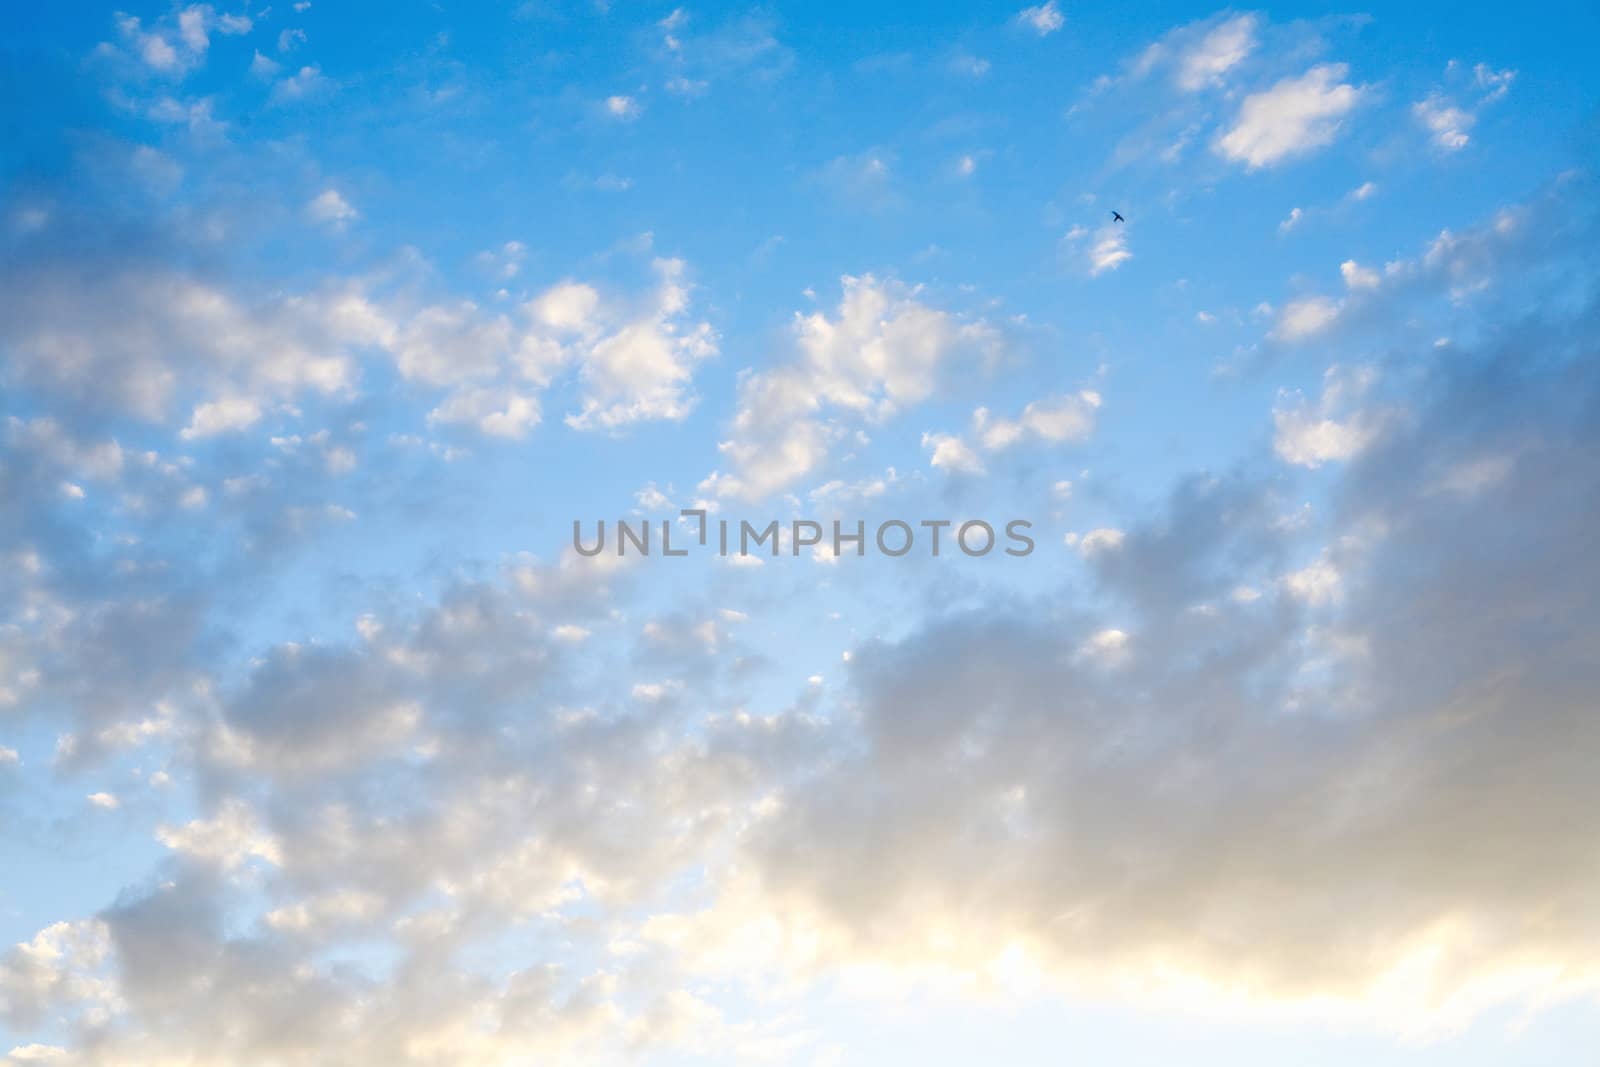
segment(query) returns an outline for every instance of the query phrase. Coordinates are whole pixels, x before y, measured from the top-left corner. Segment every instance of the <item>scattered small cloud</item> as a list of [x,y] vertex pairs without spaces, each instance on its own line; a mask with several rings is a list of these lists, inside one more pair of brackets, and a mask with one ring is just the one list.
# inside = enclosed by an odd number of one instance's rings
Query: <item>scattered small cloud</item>
[[1457,151],[1465,147],[1470,141],[1469,132],[1476,123],[1476,115],[1456,106],[1440,93],[1436,92],[1413,105],[1413,113],[1421,124],[1428,129],[1434,144],[1445,151]]
[[[1459,152],[1469,145],[1480,109],[1506,96],[1517,73],[1512,69],[1496,70],[1482,63],[1475,66],[1469,80],[1462,77],[1460,64],[1453,60],[1446,68],[1446,81],[1456,83],[1454,92],[1442,88],[1436,89],[1412,105],[1412,112],[1418,123],[1427,131],[1434,146],[1447,153]],[[1475,93],[1477,98],[1463,104],[1454,93],[1471,98]]]
[[953,473],[976,475],[985,474],[985,468],[981,460],[971,446],[960,437],[946,433],[925,432],[921,439],[923,448],[930,452],[930,466]]
[[1058,31],[1064,26],[1065,20],[1059,8],[1056,0],[1048,0],[1044,4],[1023,9],[1016,17],[1017,22],[1043,37]]
[[351,222],[359,217],[359,213],[338,190],[330,187],[319,194],[307,205],[306,211],[309,218],[314,222],[325,225],[332,229],[341,231]]
[[633,96],[619,94],[608,97],[604,102],[604,109],[607,115],[614,119],[621,121],[631,121],[637,119],[642,112],[642,107]]
[[330,83],[322,74],[320,68],[314,65],[303,66],[294,74],[279,81],[273,86],[271,98],[275,104],[287,104],[301,101],[319,94],[329,87]]
[[1272,335],[1275,339],[1291,342],[1305,340],[1323,331],[1335,321],[1340,309],[1337,303],[1323,296],[1312,296],[1288,302],[1279,313],[1278,320]]

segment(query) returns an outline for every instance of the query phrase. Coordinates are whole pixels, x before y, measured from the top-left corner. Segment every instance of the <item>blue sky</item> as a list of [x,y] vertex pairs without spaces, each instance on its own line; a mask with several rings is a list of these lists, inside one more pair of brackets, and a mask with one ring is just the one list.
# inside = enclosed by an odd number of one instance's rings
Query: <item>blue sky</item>
[[[342,5],[320,0],[263,7],[54,5],[10,16],[0,65],[0,946],[0,1048],[9,1063],[1095,1063],[1560,1064],[1600,1036],[1593,849],[1597,613],[1596,89],[1593,6],[1407,5],[1404,9],[1007,6]],[[585,558],[572,550],[573,523],[667,522],[689,542],[683,508],[786,529],[778,558]],[[791,549],[795,521],[910,524],[919,539],[904,558]],[[930,553],[923,522],[1030,522],[1029,555]]]

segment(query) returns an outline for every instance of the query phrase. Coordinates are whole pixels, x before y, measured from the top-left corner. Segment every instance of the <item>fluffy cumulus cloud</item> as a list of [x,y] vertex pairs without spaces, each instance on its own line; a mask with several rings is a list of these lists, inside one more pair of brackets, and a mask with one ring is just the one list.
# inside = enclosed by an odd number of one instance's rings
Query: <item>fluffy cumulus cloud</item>
[[1286,341],[1296,341],[1311,337],[1325,330],[1338,318],[1340,305],[1329,298],[1321,296],[1311,296],[1287,302],[1278,314],[1278,320],[1273,336]]
[[984,320],[965,318],[924,303],[920,289],[865,275],[842,279],[843,294],[833,317],[822,311],[795,315],[792,334],[797,351],[793,362],[742,378],[731,437],[719,446],[730,467],[711,482],[717,495],[757,500],[787,487],[817,469],[848,422],[880,422],[930,398],[958,364],[975,374],[998,353],[1003,337],[998,329]]
[[930,466],[953,473],[983,474],[985,469],[982,461],[971,445],[961,438],[945,433],[925,433],[922,438],[923,447],[930,452],[929,460]]
[[1284,78],[1265,91],[1251,94],[1243,100],[1233,124],[1216,139],[1215,148],[1222,156],[1254,168],[1267,167],[1314,151],[1330,144],[1338,135],[1346,118],[1363,98],[1364,89],[1347,82],[1348,66],[1338,63],[1317,65],[1300,76]]
[[1414,104],[1413,110],[1418,120],[1429,132],[1435,145],[1447,151],[1454,151],[1465,147],[1470,139],[1469,132],[1476,122],[1476,115],[1456,106],[1439,94],[1434,94]]
[[[622,293],[605,299],[592,286],[561,282],[507,314],[466,299],[418,304],[384,292],[362,279],[334,279],[313,290],[252,300],[210,279],[133,262],[110,269],[58,262],[42,250],[48,231],[29,243],[8,273],[0,335],[12,355],[0,374],[14,386],[42,390],[98,410],[164,423],[187,408],[185,439],[195,440],[251,428],[271,409],[291,404],[304,395],[351,396],[358,390],[369,361],[389,360],[403,378],[444,393],[433,417],[438,423],[467,424],[493,436],[519,438],[541,418],[539,396],[559,374],[570,373],[579,381],[579,408],[565,420],[574,429],[615,429],[638,421],[682,419],[693,407],[692,376],[697,364],[717,352],[717,334],[708,322],[692,318],[686,263],[675,258],[654,260],[655,286],[640,297]],[[307,214],[318,222],[342,228],[356,213],[330,189],[312,201]]]
[[576,428],[615,427],[646,419],[682,419],[694,403],[688,388],[695,364],[717,352],[717,336],[709,323],[689,318],[689,292],[684,261],[676,259],[655,260],[659,286],[643,307],[608,323],[578,317],[583,313],[570,307],[559,313],[556,329],[570,329],[583,338],[582,375],[586,387],[582,410],[567,419]]
[[561,373],[572,371],[580,384],[580,409],[564,417],[567,425],[577,430],[616,429],[641,421],[682,419],[693,408],[692,376],[697,363],[718,352],[717,334],[709,323],[691,318],[687,266],[682,260],[659,258],[652,263],[657,285],[643,296],[603,296],[593,285],[564,280],[527,300],[512,314],[489,310],[471,301],[426,306],[395,323],[385,342],[405,378],[450,390],[429,417],[436,423],[470,425],[492,436],[520,438],[541,420],[540,393]]
[[987,408],[976,409],[971,418],[970,440],[965,436],[931,432],[922,434],[922,445],[929,453],[930,466],[954,473],[981,474],[986,470],[982,454],[1003,452],[1021,445],[1058,445],[1085,440],[1092,434],[1102,399],[1098,392],[1085,389],[1077,392],[1029,402],[1016,418],[996,416]]
[[1302,396],[1285,397],[1273,415],[1275,427],[1274,449],[1280,458],[1290,463],[1313,468],[1325,462],[1351,459],[1372,444],[1383,428],[1386,417],[1359,409],[1345,413],[1344,409],[1358,403],[1372,384],[1372,373],[1368,368],[1347,372],[1336,366],[1328,369],[1320,402],[1311,407]]
[[341,229],[351,221],[359,217],[359,213],[336,188],[328,188],[313,198],[307,206],[307,217],[336,229]]

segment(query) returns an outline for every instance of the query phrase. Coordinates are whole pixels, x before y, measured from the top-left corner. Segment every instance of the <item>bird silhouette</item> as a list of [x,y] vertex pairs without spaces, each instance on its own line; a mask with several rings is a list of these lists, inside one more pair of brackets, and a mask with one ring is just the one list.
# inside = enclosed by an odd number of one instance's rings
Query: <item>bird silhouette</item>
[[1114,210],[1111,212],[1114,222],[1121,223],[1125,222],[1124,216],[1119,215],[1121,214]]

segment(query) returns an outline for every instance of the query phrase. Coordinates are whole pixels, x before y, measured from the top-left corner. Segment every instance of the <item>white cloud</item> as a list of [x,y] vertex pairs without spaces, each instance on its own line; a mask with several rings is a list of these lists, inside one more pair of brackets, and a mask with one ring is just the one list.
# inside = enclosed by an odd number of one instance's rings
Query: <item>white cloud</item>
[[260,404],[253,399],[245,397],[229,397],[201,404],[195,408],[189,423],[181,432],[183,440],[193,440],[246,429],[255,424],[260,419],[262,412]]
[[642,107],[634,97],[626,95],[614,95],[607,98],[604,103],[606,113],[611,117],[619,120],[630,121],[637,118],[642,112]]
[[[1477,94],[1476,100],[1464,104],[1442,90],[1436,89],[1413,105],[1412,112],[1419,123],[1427,130],[1434,145],[1445,152],[1459,152],[1471,142],[1471,132],[1478,122],[1478,111],[1506,95],[1516,74],[1514,70],[1496,70],[1480,63],[1473,68],[1471,86],[1462,90],[1463,95]],[[1452,60],[1447,69],[1447,75],[1459,75],[1459,65]]]
[[795,315],[793,330],[799,357],[791,363],[741,378],[738,409],[730,438],[719,446],[733,470],[708,480],[706,488],[719,496],[753,500],[779,490],[808,475],[822,461],[839,430],[838,417],[880,422],[927,399],[956,361],[972,364],[993,356],[1001,342],[998,330],[982,320],[969,321],[922,303],[919,290],[896,282],[846,276],[842,279],[843,295],[833,317],[821,311]]
[[1337,601],[1341,593],[1342,577],[1337,567],[1325,555],[1303,568],[1285,575],[1283,579],[1284,588],[1293,596],[1312,605],[1323,605]]
[[1065,21],[1060,11],[1056,0],[1048,0],[1044,4],[1024,9],[1016,16],[1017,21],[1043,37],[1060,30],[1064,25]]
[[924,433],[922,437],[922,447],[930,452],[930,466],[951,472],[978,475],[985,473],[984,465],[972,448],[959,437],[943,433]]
[[1495,70],[1484,63],[1478,63],[1473,70],[1475,85],[1486,94],[1483,99],[1486,104],[1502,97],[1508,92],[1517,72],[1511,69]]
[[1338,316],[1341,307],[1333,301],[1323,296],[1311,296],[1286,303],[1280,311],[1273,335],[1277,339],[1292,342],[1303,340],[1319,333],[1331,325]]
[[600,306],[600,295],[596,289],[588,285],[569,281],[552,286],[530,303],[529,310],[537,321],[555,331],[585,335],[595,329],[597,312]]
[[503,243],[499,248],[483,251],[477,255],[476,262],[489,274],[501,281],[508,281],[519,275],[527,253],[526,245],[520,241],[512,240]]
[[[58,1018],[72,1008],[84,1007],[103,1012],[115,1004],[115,988],[102,968],[113,951],[106,925],[97,919],[57,922],[39,931],[32,939],[18,944],[0,956],[0,1018],[29,1030],[45,1019]],[[38,1044],[13,1047],[8,1058],[19,1064],[68,1062],[67,1050]]]
[[1086,558],[1117,550],[1123,545],[1125,538],[1124,532],[1114,528],[1096,528],[1083,535],[1078,542],[1079,550]]
[[1142,79],[1158,72],[1166,73],[1179,90],[1188,93],[1227,86],[1227,76],[1256,50],[1261,19],[1254,13],[1205,18],[1173,29],[1141,51],[1126,67],[1125,75],[1119,77],[1103,76],[1094,83],[1093,94],[1103,94],[1125,79]]
[[277,867],[283,863],[281,846],[272,834],[263,828],[253,810],[243,801],[235,798],[226,800],[213,818],[193,820],[181,826],[161,826],[156,833],[157,840],[169,849],[227,871],[231,871],[256,858]]
[[1129,655],[1130,635],[1121,629],[1107,628],[1094,633],[1078,648],[1077,657],[1105,667],[1115,666],[1126,661]]
[[276,931],[329,936],[340,926],[349,925],[357,926],[378,917],[382,912],[385,902],[379,894],[358,890],[346,890],[321,895],[312,899],[273,909],[262,917],[266,925]]
[[675,507],[669,497],[652,482],[635,494],[635,501],[640,508],[649,511],[661,511],[670,510]]
[[[971,435],[976,445],[959,435],[929,432],[922,435],[922,447],[931,452],[930,465],[939,469],[970,474],[983,474],[986,468],[979,452],[996,453],[1026,443],[1058,444],[1087,439],[1094,430],[1096,414],[1101,402],[1100,394],[1092,390],[1085,389],[1072,394],[1064,394],[1028,403],[1017,418],[996,417],[986,408],[977,408],[972,415]],[[1070,494],[1070,483],[1058,483],[1058,495],[1062,487]]]
[[1178,58],[1175,75],[1179,87],[1187,91],[1193,91],[1221,84],[1224,75],[1251,54],[1257,46],[1258,19],[1255,15],[1245,14],[1228,19],[1209,31],[1193,45],[1182,51]]
[[396,329],[388,346],[402,375],[408,379],[436,386],[454,385],[491,378],[510,360],[516,341],[515,327],[507,315],[486,314],[473,301],[463,300],[450,304],[435,304],[420,309]]
[[[679,259],[654,259],[655,286],[638,295],[604,299],[596,288],[574,281],[560,282],[508,312],[488,311],[469,299],[410,307],[398,298],[380,303],[357,282],[332,283],[318,291],[247,303],[227,292],[190,278],[134,268],[94,280],[92,290],[61,271],[24,272],[0,292],[0,335],[11,352],[11,372],[18,380],[157,421],[164,420],[179,381],[200,396],[182,436],[189,441],[249,428],[267,411],[306,390],[337,396],[353,389],[366,353],[386,353],[406,380],[450,392],[433,409],[436,423],[469,423],[492,435],[517,438],[539,422],[539,396],[560,372],[575,371],[581,408],[566,419],[576,429],[609,429],[648,419],[681,419],[694,407],[693,369],[718,351],[715,330],[691,315],[687,266]],[[341,202],[318,198],[327,218],[349,217]]]
[[1216,141],[1216,150],[1227,158],[1247,164],[1251,168],[1269,166],[1331,144],[1341,128],[1343,118],[1359,104],[1365,91],[1344,81],[1349,68],[1343,64],[1323,64],[1296,78],[1283,78],[1268,90],[1245,97],[1233,126]]
[[1016,420],[993,417],[987,409],[979,408],[974,415],[974,430],[982,446],[988,451],[998,451],[1029,439],[1036,439],[1051,443],[1082,440],[1088,437],[1094,429],[1096,412],[1103,401],[1098,393],[1088,389],[1028,404]]
[[1319,417],[1301,408],[1275,411],[1276,433],[1274,443],[1279,456],[1289,463],[1314,468],[1326,462],[1347,460],[1362,451],[1375,435],[1375,431],[1357,419],[1342,421]]
[[[653,261],[659,284],[644,309],[584,345],[580,374],[584,389],[582,409],[564,420],[576,429],[613,428],[644,420],[681,420],[692,410],[695,401],[689,387],[695,365],[718,352],[718,337],[708,322],[693,322],[688,316],[690,288],[687,279],[687,265],[680,259],[661,258]],[[535,309],[548,323],[561,322],[570,327],[583,315],[593,313],[582,290],[568,287]]]
[[[425,306],[397,323],[371,331],[407,379],[451,390],[428,417],[433,423],[471,425],[487,435],[519,439],[540,422],[540,394],[562,371],[576,371],[581,407],[563,421],[578,430],[615,429],[640,421],[683,418],[693,409],[692,376],[697,364],[717,353],[717,335],[710,325],[691,316],[687,265],[679,259],[657,258],[652,263],[658,284],[639,297],[607,299],[593,286],[569,280],[557,283],[517,307],[514,314],[487,311],[471,301]],[[518,258],[492,257],[488,264],[503,274],[507,263],[520,264],[520,245],[515,242]]]
[[289,104],[318,95],[330,88],[330,81],[323,76],[319,67],[315,65],[304,65],[293,74],[277,82],[274,86],[270,95],[271,102],[275,104]]
[[1327,462],[1349,460],[1373,444],[1385,427],[1386,416],[1361,410],[1345,412],[1349,406],[1360,399],[1374,381],[1374,373],[1367,369],[1347,371],[1336,365],[1325,372],[1322,395],[1318,404],[1312,408],[1299,393],[1282,396],[1273,413],[1275,427],[1274,450],[1285,462],[1314,469]]
[[1435,93],[1413,105],[1413,114],[1430,132],[1434,144],[1447,151],[1456,151],[1465,147],[1470,141],[1469,132],[1476,122],[1475,115],[1456,106],[1441,94]]
[[253,24],[247,15],[218,15],[209,4],[192,4],[175,10],[148,28],[138,17],[119,14],[116,19],[118,33],[134,58],[158,74],[181,77],[202,64],[210,46],[210,33],[214,31],[227,35],[237,35],[249,32]]
[[1134,256],[1127,248],[1127,225],[1114,222],[1101,227],[1095,234],[1093,241],[1088,247],[1087,254],[1091,276],[1097,276],[1108,271],[1114,271]]
[[464,386],[451,392],[442,403],[433,409],[427,417],[430,424],[465,424],[473,426],[486,436],[520,440],[541,421],[541,409],[537,397],[505,387]]
[[1381,281],[1380,275],[1375,269],[1361,267],[1355,260],[1346,260],[1340,264],[1341,274],[1348,288],[1353,289],[1370,289],[1378,287]]
[[313,221],[341,230],[351,221],[359,217],[359,213],[336,188],[328,188],[311,200],[306,209],[308,217]]
[[249,418],[248,406],[307,389],[331,395],[347,389],[356,377],[351,345],[367,339],[358,334],[360,298],[330,294],[277,298],[248,304],[213,285],[165,271],[133,268],[98,277],[93,283],[58,271],[29,276],[0,293],[0,332],[11,346],[13,372],[38,385],[115,407],[150,420],[162,419],[181,376],[188,388],[211,393],[215,400],[202,403],[193,431],[201,436]]
[[181,11],[178,16],[179,33],[185,45],[192,51],[202,53],[208,48],[209,40],[206,25],[207,9],[194,6]]

